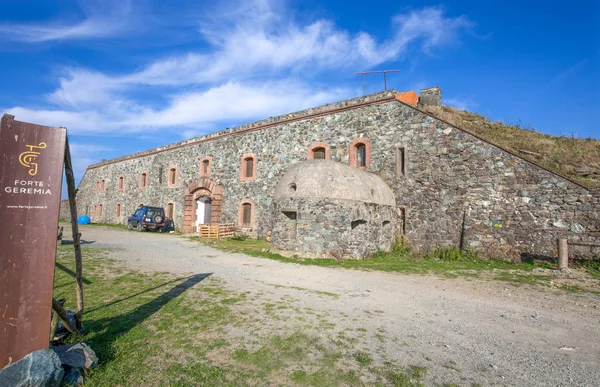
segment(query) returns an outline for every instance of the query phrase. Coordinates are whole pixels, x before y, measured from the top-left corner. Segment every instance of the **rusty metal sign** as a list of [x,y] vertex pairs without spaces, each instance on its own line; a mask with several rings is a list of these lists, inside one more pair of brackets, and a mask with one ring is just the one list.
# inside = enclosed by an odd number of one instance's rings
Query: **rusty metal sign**
[[0,369],[20,359],[34,350],[48,348],[49,341],[56,244],[66,133],[66,129],[50,127],[15,121],[13,116],[5,114],[1,119],[0,134],[0,217],[2,224],[0,235]]

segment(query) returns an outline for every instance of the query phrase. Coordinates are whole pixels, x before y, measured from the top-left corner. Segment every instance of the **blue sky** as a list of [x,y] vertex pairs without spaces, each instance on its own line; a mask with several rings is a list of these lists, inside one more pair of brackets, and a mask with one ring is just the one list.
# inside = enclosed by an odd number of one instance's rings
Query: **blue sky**
[[[0,111],[16,115],[16,119],[47,125],[68,127],[77,179],[88,164],[260,119],[361,95],[362,83],[355,71],[398,69],[402,72],[388,75],[388,87],[402,91],[438,85],[442,88],[444,103],[482,114],[491,119],[520,124],[548,134],[600,138],[600,6],[597,0],[568,2],[560,1],[381,1],[374,3],[362,1],[215,1],[5,0],[0,3]],[[384,87],[380,76],[367,77],[367,92],[377,92]]]

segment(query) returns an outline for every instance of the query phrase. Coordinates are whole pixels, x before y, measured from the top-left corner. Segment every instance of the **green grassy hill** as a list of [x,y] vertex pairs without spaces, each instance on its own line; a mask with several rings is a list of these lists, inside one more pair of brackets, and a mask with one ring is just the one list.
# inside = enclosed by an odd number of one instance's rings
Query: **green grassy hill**
[[589,188],[600,188],[600,141],[593,139],[584,139],[546,135],[530,129],[525,129],[517,125],[509,125],[499,122],[493,122],[483,116],[469,112],[455,109],[446,105],[441,108],[431,107],[425,107],[424,110],[439,118],[479,136],[487,141],[500,146],[530,161],[571,179]]

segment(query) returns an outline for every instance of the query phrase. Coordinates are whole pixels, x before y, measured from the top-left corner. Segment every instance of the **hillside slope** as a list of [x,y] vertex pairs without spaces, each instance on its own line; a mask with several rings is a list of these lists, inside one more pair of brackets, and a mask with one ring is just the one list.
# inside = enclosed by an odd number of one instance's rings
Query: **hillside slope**
[[427,112],[456,126],[471,132],[492,143],[500,146],[524,158],[573,180],[589,188],[600,188],[600,141],[593,139],[584,139],[547,135],[513,125],[507,125],[500,122],[493,122],[480,115],[446,106],[439,108],[428,106],[423,108]]

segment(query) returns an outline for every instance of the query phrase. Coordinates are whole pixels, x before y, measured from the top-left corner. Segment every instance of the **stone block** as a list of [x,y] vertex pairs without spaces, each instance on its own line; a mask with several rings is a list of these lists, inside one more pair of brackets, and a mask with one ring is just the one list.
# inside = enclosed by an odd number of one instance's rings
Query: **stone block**
[[63,379],[64,373],[60,360],[56,353],[50,350],[44,349],[30,353],[20,360],[3,368],[0,372],[0,387],[59,387]]
[[92,369],[97,367],[98,363],[98,359],[94,351],[85,343],[75,343],[64,345],[50,347],[58,356],[63,365],[73,368],[79,368]]

